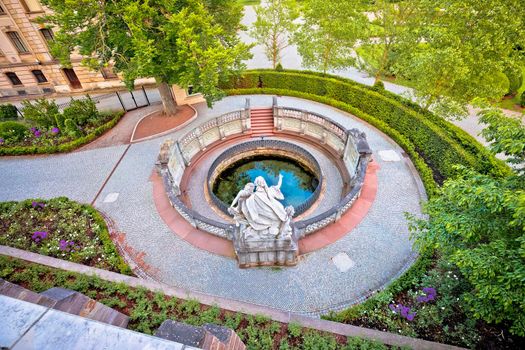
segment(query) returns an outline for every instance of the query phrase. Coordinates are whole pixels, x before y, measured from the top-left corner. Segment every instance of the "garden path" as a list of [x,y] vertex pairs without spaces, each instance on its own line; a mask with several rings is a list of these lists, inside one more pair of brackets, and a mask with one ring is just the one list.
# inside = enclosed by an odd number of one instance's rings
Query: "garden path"
[[[124,243],[152,278],[167,284],[190,290],[305,314],[315,314],[345,307],[382,287],[405,270],[414,259],[404,212],[420,214],[420,202],[424,197],[419,178],[401,149],[381,132],[346,113],[325,105],[297,98],[279,97],[279,105],[305,109],[322,114],[350,128],[356,127],[366,132],[379,168],[377,172],[378,186],[377,196],[367,215],[354,230],[333,244],[304,256],[296,267],[279,269],[263,268],[240,270],[233,259],[209,253],[194,247],[174,234],[162,220],[156,209],[150,180],[160,145],[168,137],[178,137],[203,122],[227,112],[243,108],[245,96],[226,97],[209,110],[205,105],[197,106],[199,117],[183,128],[167,136],[137,143],[51,156],[4,158],[0,159],[0,171],[3,175],[0,201],[39,197],[48,198],[62,195],[89,204],[103,188],[94,205],[114,219],[118,229],[124,233]],[[271,107],[271,96],[250,96],[252,106]],[[393,150],[399,157],[399,161],[384,161],[378,153],[384,150]],[[335,257],[344,255],[349,258],[347,266],[337,265]]]

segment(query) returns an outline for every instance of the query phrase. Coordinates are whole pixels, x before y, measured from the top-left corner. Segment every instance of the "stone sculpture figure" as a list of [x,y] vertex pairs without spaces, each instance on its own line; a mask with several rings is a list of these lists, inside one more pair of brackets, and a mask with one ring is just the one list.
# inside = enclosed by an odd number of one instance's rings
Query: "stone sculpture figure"
[[[246,240],[290,238],[292,231],[291,225],[290,225],[294,210],[292,206],[286,208],[278,201],[285,199],[280,189],[282,182],[282,176],[280,173],[278,184],[274,186],[268,186],[264,178],[260,176],[256,178],[254,184],[248,183],[243,190],[240,191],[232,203],[229,212],[234,216],[237,226],[241,226],[242,239]],[[252,191],[254,186],[256,187],[255,192]]]

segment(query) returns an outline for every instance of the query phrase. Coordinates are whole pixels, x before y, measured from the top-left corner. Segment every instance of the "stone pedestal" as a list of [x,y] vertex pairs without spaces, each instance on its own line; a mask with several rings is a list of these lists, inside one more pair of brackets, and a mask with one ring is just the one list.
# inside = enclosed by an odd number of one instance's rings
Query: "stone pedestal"
[[291,237],[285,238],[268,239],[264,238],[252,238],[248,240],[243,239],[241,233],[243,228],[241,226],[236,228],[233,239],[235,252],[237,256],[239,267],[244,268],[263,266],[292,266],[297,264],[298,251],[297,236],[294,229]]

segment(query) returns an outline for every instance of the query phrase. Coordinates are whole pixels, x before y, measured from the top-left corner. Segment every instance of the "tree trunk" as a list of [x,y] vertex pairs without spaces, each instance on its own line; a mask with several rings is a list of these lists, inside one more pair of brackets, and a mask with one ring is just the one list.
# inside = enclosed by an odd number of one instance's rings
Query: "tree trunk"
[[175,115],[177,112],[177,104],[172,94],[172,92],[170,86],[165,82],[159,81],[158,80],[157,85],[159,91],[163,106],[164,112],[167,115]]

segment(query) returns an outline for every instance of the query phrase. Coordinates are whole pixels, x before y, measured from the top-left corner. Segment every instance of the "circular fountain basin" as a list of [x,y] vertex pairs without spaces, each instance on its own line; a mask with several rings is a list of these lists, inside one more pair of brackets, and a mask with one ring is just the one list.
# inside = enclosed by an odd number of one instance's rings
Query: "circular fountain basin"
[[282,183],[280,189],[285,199],[280,202],[286,207],[290,205],[296,208],[300,207],[303,203],[307,202],[314,192],[319,184],[319,180],[316,174],[296,160],[289,157],[273,155],[257,155],[253,156],[249,156],[235,162],[222,171],[216,179],[213,185],[213,193],[224,203],[228,205],[232,202],[237,194],[247,183],[255,181],[256,177],[261,176],[265,179],[268,186],[273,186],[278,184],[279,174],[283,175]]

